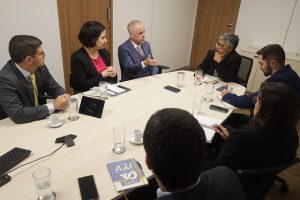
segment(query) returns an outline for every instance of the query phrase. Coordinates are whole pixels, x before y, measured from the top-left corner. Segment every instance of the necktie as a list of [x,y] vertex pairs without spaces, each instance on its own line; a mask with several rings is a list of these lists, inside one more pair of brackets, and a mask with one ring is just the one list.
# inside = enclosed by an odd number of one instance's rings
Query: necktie
[[34,73],[32,73],[32,75],[31,73],[29,77],[28,77],[31,84],[31,87],[33,91],[34,96],[34,100],[35,106],[38,106],[38,95],[36,82],[36,78]]
[[136,48],[139,53],[144,57],[145,57],[144,53],[141,47],[139,46],[136,47]]

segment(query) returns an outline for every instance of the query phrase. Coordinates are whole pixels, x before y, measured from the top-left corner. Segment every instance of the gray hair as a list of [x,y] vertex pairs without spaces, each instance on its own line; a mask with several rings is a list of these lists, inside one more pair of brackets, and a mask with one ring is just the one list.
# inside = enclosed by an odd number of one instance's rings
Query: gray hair
[[142,22],[138,20],[133,20],[130,22],[129,23],[127,26],[128,32],[131,33],[132,29],[133,26],[137,24],[142,24]]
[[219,36],[219,40],[223,40],[232,50],[235,50],[238,45],[239,41],[239,37],[236,35],[232,33],[225,33]]

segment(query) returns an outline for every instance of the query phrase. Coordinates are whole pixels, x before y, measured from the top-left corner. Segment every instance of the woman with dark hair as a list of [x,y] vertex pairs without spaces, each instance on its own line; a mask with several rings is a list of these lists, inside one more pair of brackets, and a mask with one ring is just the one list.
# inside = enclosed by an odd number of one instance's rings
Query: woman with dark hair
[[96,21],[86,21],[81,28],[78,38],[83,46],[71,55],[71,65],[70,84],[73,89],[78,92],[86,91],[95,86],[98,86],[100,81],[104,81],[112,83],[117,83],[117,70],[110,63],[110,54],[104,47],[107,42],[106,35],[105,27],[100,23]]
[[220,125],[214,127],[219,136],[220,136],[226,141],[224,141],[216,158],[210,163],[210,167],[222,165],[226,166],[234,170],[244,168],[257,168],[271,166],[290,161],[295,157],[298,146],[298,136],[296,127],[298,112],[298,97],[294,89],[284,83],[276,82],[264,82],[261,87],[257,97],[255,99],[254,117],[250,124],[239,129],[228,129]]
[[235,50],[238,45],[239,41],[239,37],[232,33],[225,33],[220,35],[216,44],[216,48],[208,51],[207,55],[202,62],[197,68],[203,70],[203,74],[207,74],[213,76],[219,77],[221,79],[226,82],[239,82],[237,77],[241,62],[241,57]]

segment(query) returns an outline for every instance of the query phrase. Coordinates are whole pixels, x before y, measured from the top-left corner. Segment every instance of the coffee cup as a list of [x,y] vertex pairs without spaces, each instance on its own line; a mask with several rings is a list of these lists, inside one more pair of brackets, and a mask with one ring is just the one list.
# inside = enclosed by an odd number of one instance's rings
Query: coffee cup
[[51,114],[49,117],[49,124],[56,124],[60,123],[60,121],[59,114]]

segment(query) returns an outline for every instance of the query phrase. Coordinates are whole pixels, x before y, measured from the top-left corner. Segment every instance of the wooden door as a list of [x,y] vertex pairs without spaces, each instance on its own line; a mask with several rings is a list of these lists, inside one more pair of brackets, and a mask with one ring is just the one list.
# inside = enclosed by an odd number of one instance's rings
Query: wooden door
[[62,52],[65,84],[66,92],[73,95],[73,90],[70,86],[69,78],[70,72],[70,57],[73,52],[82,46],[79,41],[77,37],[79,33],[81,27],[83,23],[87,21],[94,20],[101,22],[102,24],[106,26],[107,44],[106,48],[111,53],[111,47],[112,43],[111,36],[112,34],[111,27],[111,0],[57,0],[60,30]]
[[208,50],[214,48],[217,41],[219,35],[225,32],[234,32],[238,14],[240,5],[240,0],[199,0],[198,3],[196,22],[195,25],[193,42],[190,63],[190,68],[195,69],[202,61],[205,57]]

